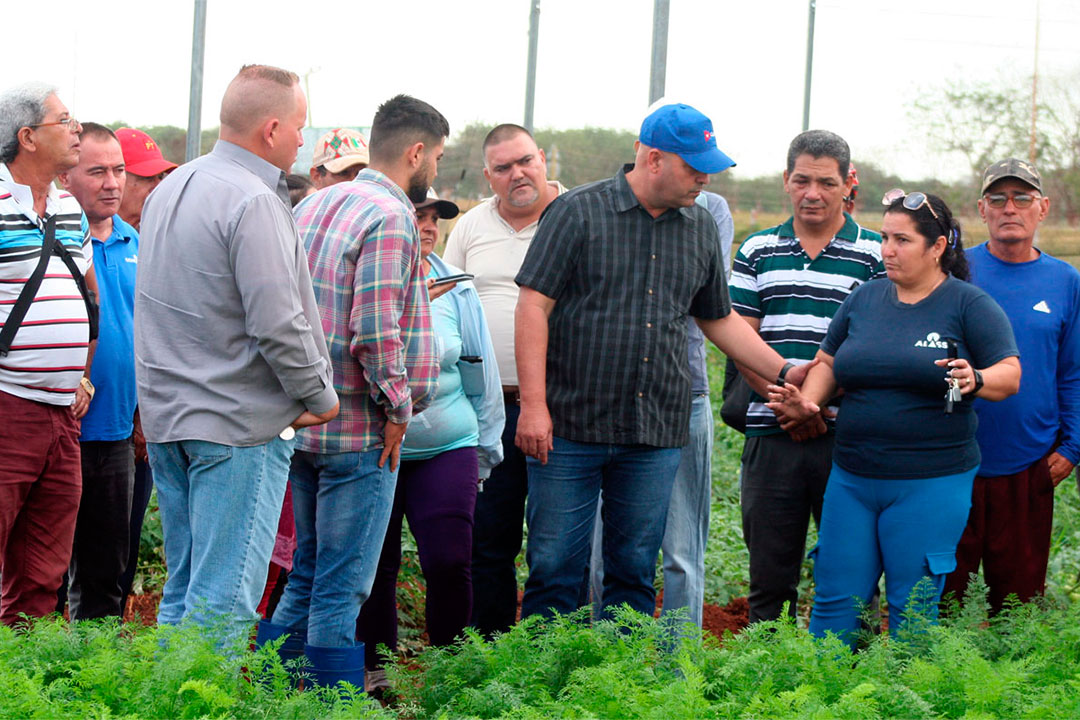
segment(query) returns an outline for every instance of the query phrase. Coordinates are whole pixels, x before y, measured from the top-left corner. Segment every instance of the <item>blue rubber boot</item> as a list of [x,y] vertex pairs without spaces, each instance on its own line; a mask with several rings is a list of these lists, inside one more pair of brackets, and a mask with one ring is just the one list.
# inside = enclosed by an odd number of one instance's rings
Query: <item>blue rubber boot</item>
[[260,647],[269,642],[277,639],[283,635],[289,635],[279,648],[278,653],[284,665],[303,656],[306,642],[306,631],[293,629],[283,626],[273,624],[265,619],[258,623],[255,643],[256,647]]
[[351,683],[361,694],[364,690],[364,643],[358,643],[350,647],[324,647],[305,645],[304,652],[310,663],[308,670],[315,685],[333,687],[342,681]]

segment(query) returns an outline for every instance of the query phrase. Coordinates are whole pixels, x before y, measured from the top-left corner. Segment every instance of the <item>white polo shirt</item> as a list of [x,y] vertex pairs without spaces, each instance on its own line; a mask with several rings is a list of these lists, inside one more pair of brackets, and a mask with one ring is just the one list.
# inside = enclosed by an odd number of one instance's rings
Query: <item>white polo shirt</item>
[[[498,213],[498,198],[492,196],[464,214],[455,225],[448,239],[442,258],[448,263],[476,276],[473,282],[479,294],[492,338],[501,379],[504,385],[518,385],[514,348],[514,319],[519,289],[514,280],[537,229],[538,221],[516,231]],[[562,194],[568,190],[558,182],[548,182]]]

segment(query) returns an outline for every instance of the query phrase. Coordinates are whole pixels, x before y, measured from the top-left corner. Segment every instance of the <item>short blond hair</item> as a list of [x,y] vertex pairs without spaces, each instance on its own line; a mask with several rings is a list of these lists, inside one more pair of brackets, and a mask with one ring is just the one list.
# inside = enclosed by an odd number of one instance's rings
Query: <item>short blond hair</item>
[[294,87],[300,82],[297,74],[280,68],[264,65],[244,65],[230,83],[223,97],[219,118],[222,126],[239,133],[246,133],[270,117],[280,117],[291,111],[294,106]]

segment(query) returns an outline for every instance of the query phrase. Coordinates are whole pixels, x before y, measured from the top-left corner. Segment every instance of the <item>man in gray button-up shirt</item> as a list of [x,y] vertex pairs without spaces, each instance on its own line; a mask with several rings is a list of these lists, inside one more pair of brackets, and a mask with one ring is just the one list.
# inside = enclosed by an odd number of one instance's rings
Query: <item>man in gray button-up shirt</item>
[[253,620],[265,581],[292,454],[294,428],[328,422],[339,410],[305,254],[290,212],[284,176],[301,146],[306,104],[295,74],[267,66],[246,66],[230,84],[222,101],[220,138],[210,154],[177,169],[150,195],[143,212],[139,271],[136,284],[135,349],[140,410],[161,511],[168,574],[157,622],[170,625],[192,615],[200,622],[224,621],[228,636],[244,633],[243,623]]

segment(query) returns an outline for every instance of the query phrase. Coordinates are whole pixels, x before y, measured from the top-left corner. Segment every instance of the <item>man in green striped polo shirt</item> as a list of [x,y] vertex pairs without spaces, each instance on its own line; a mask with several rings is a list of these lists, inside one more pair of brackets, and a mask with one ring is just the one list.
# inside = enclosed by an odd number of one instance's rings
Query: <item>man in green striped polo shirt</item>
[[[849,145],[840,137],[829,131],[811,130],[798,135],[789,147],[783,185],[792,202],[793,216],[781,225],[750,235],[736,252],[730,286],[732,306],[779,354],[792,363],[804,364],[813,358],[832,318],[848,294],[861,283],[883,275],[879,234],[861,227],[843,210],[843,200],[851,190]],[[789,432],[783,431],[762,399],[770,381],[739,367],[753,391],[746,419],[746,440],[742,457],[741,494],[744,538],[750,554],[750,621],[778,619],[785,603],[794,617],[800,571],[810,515],[819,522],[826,482],[831,466],[834,406],[824,409],[821,416]]]

